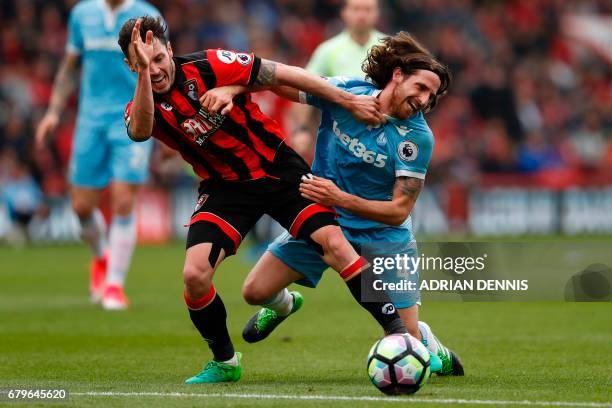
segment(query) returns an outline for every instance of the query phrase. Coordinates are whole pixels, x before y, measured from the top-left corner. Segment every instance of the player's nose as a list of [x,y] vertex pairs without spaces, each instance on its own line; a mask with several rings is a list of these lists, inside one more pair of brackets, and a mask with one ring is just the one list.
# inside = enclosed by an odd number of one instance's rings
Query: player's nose
[[160,73],[160,68],[157,64],[153,63],[150,63],[150,67],[149,65],[150,71],[150,75],[155,75],[159,73]]
[[429,101],[429,95],[427,94],[423,94],[418,97],[420,108],[426,107]]

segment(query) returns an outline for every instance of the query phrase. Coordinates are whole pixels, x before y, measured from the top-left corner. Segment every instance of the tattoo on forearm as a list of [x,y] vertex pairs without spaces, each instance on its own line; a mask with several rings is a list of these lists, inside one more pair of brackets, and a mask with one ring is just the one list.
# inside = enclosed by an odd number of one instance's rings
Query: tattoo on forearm
[[415,200],[418,196],[422,188],[424,183],[422,179],[411,177],[399,177],[397,180],[401,193]]
[[61,66],[53,84],[52,97],[49,104],[49,110],[59,113],[63,108],[67,100],[73,92],[75,83],[75,78],[76,74],[75,71],[66,66]]
[[276,73],[276,68],[277,64],[270,61],[266,61],[262,60],[259,72],[255,82],[255,84],[260,85],[273,85],[277,84]]

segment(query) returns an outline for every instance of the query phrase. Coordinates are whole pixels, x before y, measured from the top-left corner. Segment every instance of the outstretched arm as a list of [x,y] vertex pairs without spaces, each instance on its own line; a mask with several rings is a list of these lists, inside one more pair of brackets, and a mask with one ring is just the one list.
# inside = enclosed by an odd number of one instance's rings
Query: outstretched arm
[[316,176],[312,179],[304,179],[300,186],[300,193],[306,198],[325,205],[339,207],[365,218],[391,225],[398,226],[402,224],[411,212],[424,183],[422,179],[411,177],[397,177],[395,184],[391,201],[370,200],[342,191],[330,180]]
[[[384,117],[380,111],[380,107],[377,99],[371,96],[361,95],[354,95],[331,85],[324,79],[316,75],[310,73],[301,68],[282,64],[268,60],[262,59],[258,75],[255,82],[256,85],[271,87],[286,86],[298,89],[307,93],[339,105],[346,109],[357,119],[363,122],[374,125],[384,122]],[[295,97],[295,93],[292,90],[288,95]],[[284,88],[283,92],[290,92]]]
[[262,59],[261,64],[253,85],[249,87],[233,83],[227,86],[213,89],[205,93],[200,99],[202,106],[212,113],[220,112],[226,114],[231,110],[233,97],[242,92],[268,89],[294,102],[299,102],[299,90],[343,107],[347,110],[358,120],[373,125],[377,125],[385,121],[380,109],[378,99],[368,95],[354,95],[329,84],[325,79],[310,73],[301,68]]

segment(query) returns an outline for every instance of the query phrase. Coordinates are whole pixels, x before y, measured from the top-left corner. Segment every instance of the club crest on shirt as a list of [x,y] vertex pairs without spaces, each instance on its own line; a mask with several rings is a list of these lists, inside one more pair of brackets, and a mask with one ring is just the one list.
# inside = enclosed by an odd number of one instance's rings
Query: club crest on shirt
[[230,64],[234,62],[236,59],[236,53],[227,50],[223,50],[219,49],[221,50],[217,50],[217,58],[222,62],[226,64]]
[[192,79],[187,81],[183,84],[183,88],[184,92],[188,97],[194,101],[198,101],[198,89],[197,84],[195,79]]
[[131,116],[131,104],[127,106],[125,111],[124,114],[124,121],[126,128],[129,128],[129,126],[131,119],[130,114]]
[[203,205],[205,203],[209,196],[209,194],[202,194],[199,198],[194,209],[194,213],[198,211]]
[[206,110],[201,108],[199,112],[194,116],[185,120],[185,121],[180,124],[185,133],[190,136],[195,143],[200,146],[204,145],[207,139],[219,129],[225,120],[225,116],[218,113],[213,115]]
[[418,146],[414,142],[407,140],[403,140],[398,146],[398,154],[401,160],[408,162],[413,161],[417,158],[418,154]]

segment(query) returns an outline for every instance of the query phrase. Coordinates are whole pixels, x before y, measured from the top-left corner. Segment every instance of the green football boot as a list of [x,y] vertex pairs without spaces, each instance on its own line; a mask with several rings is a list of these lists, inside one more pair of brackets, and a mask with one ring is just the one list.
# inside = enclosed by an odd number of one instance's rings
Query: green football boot
[[212,360],[207,363],[201,372],[190,378],[185,381],[186,384],[199,384],[210,383],[233,382],[238,381],[241,377],[241,359],[242,355],[240,352],[236,352],[236,356],[239,363],[235,366]]
[[[431,333],[433,341],[436,342],[438,351],[436,356],[428,349],[428,342],[424,337],[421,341],[429,351],[430,355],[430,369],[432,373],[435,373],[440,376],[447,376],[451,375],[456,376],[464,376],[464,370],[461,362],[457,355],[445,346]],[[438,369],[436,369],[439,363],[442,366]],[[428,326],[426,327],[430,330]]]
[[262,308],[255,314],[251,318],[247,323],[242,334],[244,340],[250,343],[258,342],[268,337],[273,330],[290,315],[298,311],[302,307],[304,300],[303,296],[297,291],[289,292],[293,298],[293,306],[288,316],[280,316],[274,311],[268,308]]
[[464,376],[464,369],[460,360],[454,352],[447,348],[443,346],[438,353],[438,356],[442,363],[442,369],[436,373],[441,376]]

